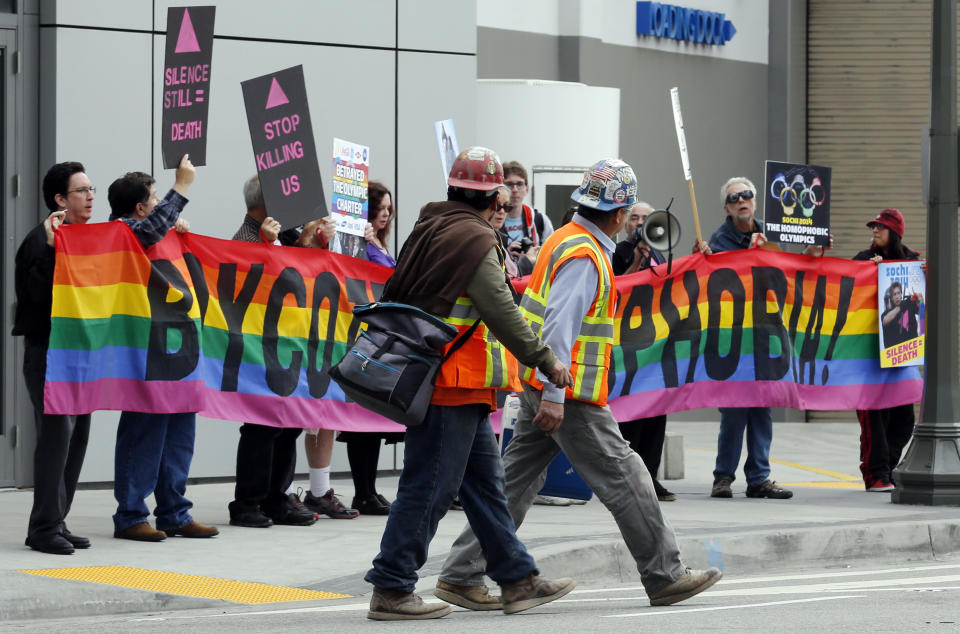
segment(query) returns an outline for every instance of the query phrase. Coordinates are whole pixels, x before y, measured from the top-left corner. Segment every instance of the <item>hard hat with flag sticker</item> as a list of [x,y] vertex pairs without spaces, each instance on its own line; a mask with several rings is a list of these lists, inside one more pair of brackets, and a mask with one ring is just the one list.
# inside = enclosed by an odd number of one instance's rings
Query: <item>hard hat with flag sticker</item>
[[634,172],[628,164],[619,159],[605,159],[598,162],[585,172],[581,184],[571,195],[572,200],[584,206],[602,211],[608,211],[630,206],[637,202],[637,184]]
[[453,163],[448,179],[448,186],[481,191],[491,191],[503,186],[504,181],[502,164],[498,155],[491,149],[479,146],[474,146],[466,149],[459,154]]

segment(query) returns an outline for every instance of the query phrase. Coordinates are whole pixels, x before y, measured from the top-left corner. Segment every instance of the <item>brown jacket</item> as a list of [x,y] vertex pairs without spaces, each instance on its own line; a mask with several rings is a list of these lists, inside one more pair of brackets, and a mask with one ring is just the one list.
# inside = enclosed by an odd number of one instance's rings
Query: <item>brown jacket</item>
[[466,290],[483,258],[499,242],[494,229],[478,213],[461,202],[430,202],[421,209],[420,216],[400,254],[395,271],[387,283],[382,296],[386,301],[393,300],[411,304],[441,317],[449,316],[458,297]]

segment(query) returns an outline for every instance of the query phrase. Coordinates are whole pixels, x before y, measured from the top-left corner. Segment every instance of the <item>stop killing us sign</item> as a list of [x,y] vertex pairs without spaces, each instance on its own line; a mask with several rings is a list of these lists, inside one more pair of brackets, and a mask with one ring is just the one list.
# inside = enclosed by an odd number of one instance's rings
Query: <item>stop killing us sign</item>
[[286,228],[294,227],[307,221],[327,215],[327,210],[307,99],[302,64],[294,67],[245,81],[241,83],[255,160],[268,215],[279,221]]
[[161,143],[164,168],[176,168],[183,154],[190,154],[192,163],[198,166],[206,164],[206,146],[212,51],[215,13],[215,6],[200,6],[196,7],[169,7],[168,12],[163,84]]

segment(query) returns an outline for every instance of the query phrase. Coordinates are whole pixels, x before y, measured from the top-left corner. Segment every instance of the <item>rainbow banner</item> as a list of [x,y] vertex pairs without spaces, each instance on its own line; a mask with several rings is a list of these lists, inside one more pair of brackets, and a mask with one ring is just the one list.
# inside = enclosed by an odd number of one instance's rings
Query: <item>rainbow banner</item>
[[45,406],[50,413],[85,413],[97,410],[128,410],[154,413],[195,411],[207,417],[279,426],[398,431],[405,428],[346,400],[343,393],[326,371],[342,357],[360,326],[352,317],[352,306],[375,299],[393,270],[366,261],[319,250],[230,241],[172,231],[146,253],[133,233],[123,222],[65,227],[57,232],[51,332],[45,390]]
[[747,407],[764,406],[819,410],[875,409],[919,402],[924,384],[917,368],[882,369],[878,355],[877,268],[874,263],[808,256],[754,249],[704,256],[697,254],[674,261],[671,276],[665,276],[666,266],[616,279],[619,294],[610,377],[610,405],[618,421],[704,407]]
[[[347,400],[326,371],[344,355],[360,324],[352,318],[352,305],[377,298],[391,270],[369,262],[324,251],[239,242],[172,232],[146,252],[125,223],[66,226],[57,232],[52,318],[45,396],[47,412],[76,414],[102,410],[161,412],[196,411],[206,417],[271,425],[362,431],[395,431],[403,428]],[[620,296],[610,379],[611,408],[620,420],[703,407],[764,405],[802,409],[854,409],[879,408],[920,401],[923,384],[917,367],[881,369],[878,356],[877,275],[875,264],[752,250],[678,259],[668,277],[664,266],[617,279]]]

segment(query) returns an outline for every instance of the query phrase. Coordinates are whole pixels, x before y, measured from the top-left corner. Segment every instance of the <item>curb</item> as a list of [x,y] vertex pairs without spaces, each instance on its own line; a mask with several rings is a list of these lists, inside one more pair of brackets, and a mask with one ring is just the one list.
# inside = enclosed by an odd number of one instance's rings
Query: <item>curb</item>
[[[678,536],[678,543],[685,565],[695,568],[717,566],[727,575],[752,574],[763,572],[774,572],[782,566],[835,567],[839,565],[857,565],[939,560],[960,555],[960,520],[939,520],[919,523],[897,522],[873,526],[856,525],[742,532],[728,535],[711,534]],[[547,577],[568,576],[581,581],[603,580],[607,582],[638,583],[642,580],[622,539],[604,539],[582,547],[559,544],[538,548],[534,553],[541,572]]]

